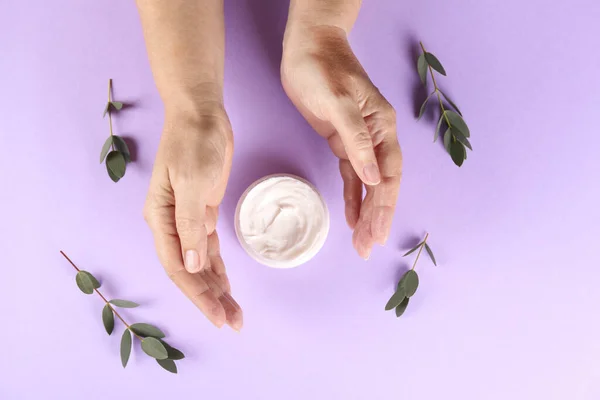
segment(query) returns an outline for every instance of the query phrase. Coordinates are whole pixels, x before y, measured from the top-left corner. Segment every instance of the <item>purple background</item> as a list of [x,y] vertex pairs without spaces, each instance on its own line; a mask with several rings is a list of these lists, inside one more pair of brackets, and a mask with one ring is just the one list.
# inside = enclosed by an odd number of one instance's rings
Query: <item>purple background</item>
[[[397,110],[399,133],[404,155],[404,179],[389,246],[376,249],[368,263],[355,256],[345,223],[337,162],[288,101],[279,83],[278,66],[287,1],[227,1],[226,103],[237,141],[233,169],[220,220],[222,247],[235,294],[246,314],[243,332],[214,329],[166,277],[155,256],[151,236],[141,214],[163,118],[162,106],[151,76],[134,1],[2,1],[0,11],[0,114],[2,190],[0,258],[0,399],[122,399],[126,398],[271,399],[600,399],[600,266],[597,247],[600,236],[600,141],[598,111],[600,107],[599,1],[482,0],[366,1],[351,37],[352,46],[372,79]],[[240,194],[254,179],[273,172],[293,172],[305,176],[319,188],[332,211],[331,231],[324,248],[312,262],[294,270],[275,270],[256,264],[240,248],[233,232],[233,209]],[[121,368],[118,353],[121,324],[110,338],[101,327],[101,298],[82,295],[75,285],[73,268],[57,253],[61,249],[102,280],[104,295],[140,301],[144,307],[122,312],[129,321],[150,321],[165,329],[171,342],[186,352],[179,375],[167,374],[137,348],[127,369]],[[439,81],[462,108],[471,129],[474,149],[462,169],[455,168],[439,143],[432,144],[433,122],[414,121],[415,61],[410,52],[416,37],[443,61],[449,76]],[[97,158],[109,129],[102,117],[108,77],[113,78],[115,99],[135,104],[115,117],[115,132],[135,140],[137,159],[121,182],[113,185]],[[402,248],[427,230],[440,264],[436,269],[423,257],[417,267],[422,283],[403,319],[382,310],[410,259],[402,259]]]

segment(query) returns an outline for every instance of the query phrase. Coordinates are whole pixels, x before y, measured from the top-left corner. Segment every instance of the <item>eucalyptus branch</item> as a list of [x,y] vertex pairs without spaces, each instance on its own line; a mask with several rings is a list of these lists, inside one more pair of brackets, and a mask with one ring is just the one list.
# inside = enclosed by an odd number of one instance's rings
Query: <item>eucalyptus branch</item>
[[[430,96],[435,93],[437,96],[440,106],[442,116],[444,116],[447,124],[451,128],[451,124],[448,118],[445,114],[445,111],[442,99],[441,98],[441,92],[438,87],[436,82],[434,73],[432,68],[431,65],[427,64],[427,67],[429,71],[432,81],[434,87],[434,91]],[[423,55],[427,53],[425,48],[422,42],[419,42],[423,52]]]
[[126,142],[123,138],[113,133],[112,117],[112,113],[121,110],[125,104],[118,101],[113,101],[112,96],[112,79],[108,80],[108,101],[104,110],[103,117],[108,114],[109,126],[109,136],[106,140],[101,150],[100,159],[100,164],[106,160],[106,166],[109,177],[116,183],[125,175],[127,165],[131,160],[130,152]]
[[415,270],[418,260],[423,249],[425,249],[433,263],[437,265],[435,258],[431,249],[427,242],[429,235],[427,232],[423,240],[403,255],[407,256],[418,250],[418,252],[414,262],[412,268],[404,274],[398,283],[396,291],[389,300],[385,307],[386,312],[387,310],[395,309],[397,318],[401,316],[407,308],[410,298],[415,294],[419,284],[419,277]]
[[421,253],[424,246],[429,235],[428,233],[427,233],[423,241],[419,247],[419,251],[418,252],[415,260],[411,269],[414,270],[416,266]]
[[123,367],[126,367],[130,356],[132,345],[132,333],[135,338],[141,341],[142,350],[148,355],[156,360],[159,365],[166,370],[173,373],[177,373],[177,367],[174,361],[179,360],[184,358],[184,354],[179,350],[171,346],[164,340],[165,334],[158,328],[150,324],[144,323],[140,323],[128,324],[114,307],[125,308],[134,308],[140,305],[131,301],[119,299],[113,299],[109,300],[98,290],[101,286],[100,282],[90,273],[77,267],[75,263],[61,250],[60,253],[71,265],[77,271],[76,278],[77,285],[82,292],[86,294],[92,294],[95,292],[101,297],[105,304],[102,310],[102,319],[104,327],[107,333],[111,335],[114,329],[114,316],[116,316],[126,327],[122,335],[120,347],[121,360]]
[[[430,98],[435,94],[439,102],[440,114],[437,124],[434,136],[434,143],[440,134],[441,127],[445,124],[447,128],[443,136],[445,147],[455,164],[460,167],[467,158],[466,148],[473,150],[469,140],[470,132],[468,127],[462,116],[461,112],[457,106],[439,87],[436,80],[434,71],[442,75],[446,76],[446,72],[438,58],[426,50],[422,42],[419,42],[422,52],[417,61],[417,70],[422,83],[426,86],[427,80],[427,76],[429,73],[434,88],[421,105],[417,119],[420,120],[424,114]],[[449,104],[449,109],[444,106],[444,100]]]
[[[94,287],[93,289],[102,299],[105,303],[114,313],[122,322],[127,328],[127,329],[131,330],[130,326],[116,310],[115,308],[111,306],[109,302],[98,289]],[[63,256],[74,268],[78,273],[81,272],[81,271],[65,253],[61,250],[60,252]],[[143,338],[132,331],[132,332],[138,339],[142,340]]]
[[[112,105],[112,79],[109,78],[108,85],[108,99],[106,111],[108,113],[109,125],[109,129],[110,137],[113,138],[112,118],[112,114],[110,108],[111,103]],[[111,143],[111,147],[113,151],[115,150],[114,145],[114,140],[112,140]]]

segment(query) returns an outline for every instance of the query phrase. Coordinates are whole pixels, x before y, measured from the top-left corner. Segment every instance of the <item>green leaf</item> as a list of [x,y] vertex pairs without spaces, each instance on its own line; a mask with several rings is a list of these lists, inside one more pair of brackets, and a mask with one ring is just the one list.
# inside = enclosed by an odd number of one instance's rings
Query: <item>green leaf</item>
[[148,355],[156,359],[162,360],[167,359],[168,355],[167,351],[163,344],[157,339],[153,337],[147,337],[142,340],[141,345],[143,351]]
[[163,345],[164,345],[167,350],[168,355],[168,359],[173,360],[179,360],[185,358],[185,356],[183,352],[182,352],[178,349],[171,346],[163,340],[159,339]]
[[411,254],[412,253],[418,249],[423,243],[424,242],[421,242],[418,244],[403,255],[403,257],[404,257]]
[[397,317],[400,317],[405,311],[407,307],[409,302],[409,298],[407,296],[402,302],[401,304],[396,307],[395,312]]
[[111,106],[111,104],[110,103],[106,103],[106,105],[103,113],[103,117],[105,117],[107,113],[108,113]]
[[465,148],[461,142],[457,141],[452,141],[451,145],[450,154],[453,161],[456,165],[460,167],[463,163],[465,159],[466,153]]
[[440,61],[431,53],[427,52],[424,55],[425,59],[430,66],[439,73],[445,76],[446,76],[446,72]]
[[126,164],[124,156],[120,151],[112,151],[107,154],[106,162],[107,168],[112,172],[114,176],[120,179],[125,175],[126,168]]
[[102,312],[102,319],[105,329],[109,336],[112,332],[114,328],[114,316],[113,311],[110,306],[106,304],[103,309]]
[[[471,145],[469,141],[463,134],[463,133],[456,129],[452,128],[452,133],[456,139],[460,142],[465,146],[471,150],[473,150]],[[466,154],[465,157],[466,159]]]
[[118,299],[113,299],[108,302],[118,307],[123,308],[134,308],[139,306],[140,305],[136,303],[131,301]]
[[165,334],[158,328],[152,325],[145,323],[135,323],[130,326],[130,329],[136,334],[140,336],[145,337],[164,338]]
[[109,168],[107,163],[106,166],[108,174],[112,181],[116,183],[117,182],[121,179],[113,174],[113,173]]
[[124,157],[126,163],[127,163],[131,162],[131,158],[129,149],[128,148],[127,144],[123,138],[119,136],[115,135],[113,135],[115,145],[116,149],[122,153]]
[[448,103],[455,109],[458,114],[462,116],[462,114],[458,107],[456,105],[445,93],[440,90],[440,92]]
[[450,128],[447,128],[444,134],[444,146],[445,148],[448,152],[450,155],[452,139],[452,134],[450,130]]
[[437,266],[436,260],[432,251],[430,247],[426,242],[425,244],[425,248],[428,254],[435,266]]
[[447,110],[445,113],[450,123],[451,127],[461,132],[465,137],[470,138],[470,133],[469,129],[464,119],[460,115],[453,111]]
[[132,345],[132,338],[131,333],[128,328],[124,330],[121,340],[120,349],[120,354],[122,365],[125,368],[128,362],[130,356]]
[[415,271],[411,269],[406,272],[401,279],[399,285],[404,289],[405,297],[411,297],[416,291],[418,287],[419,281],[418,275]]
[[93,283],[87,274],[84,273],[84,271],[79,271],[76,275],[76,281],[77,285],[82,292],[86,294],[92,294],[93,292],[94,286],[93,288]]
[[441,127],[444,121],[444,116],[445,115],[441,114],[437,124],[434,136],[434,140],[432,141],[436,142],[438,138]]
[[417,64],[417,68],[420,79],[423,84],[426,84],[427,80],[427,77],[428,65],[426,60],[424,54],[421,54],[418,59]]
[[111,103],[112,107],[113,107],[117,110],[121,110],[123,107],[123,103],[121,102],[116,101],[112,101]]
[[106,140],[101,150],[100,159],[100,163],[102,163],[106,157],[113,143],[113,137],[111,136],[109,136]]
[[157,363],[164,369],[172,373],[177,374],[177,367],[175,363],[175,362],[170,359],[166,359],[164,360],[156,359]]
[[89,278],[92,283],[93,288],[96,289],[101,287],[101,285],[97,279],[90,273],[87,271],[83,270],[79,271],[81,272],[87,276]]
[[429,100],[433,94],[432,92],[431,94],[429,94],[421,106],[419,112],[417,119],[418,120],[420,120],[424,114],[427,105]]
[[405,294],[405,290],[403,287],[399,287],[389,300],[385,307],[386,311],[390,310],[394,308],[400,304],[406,296]]

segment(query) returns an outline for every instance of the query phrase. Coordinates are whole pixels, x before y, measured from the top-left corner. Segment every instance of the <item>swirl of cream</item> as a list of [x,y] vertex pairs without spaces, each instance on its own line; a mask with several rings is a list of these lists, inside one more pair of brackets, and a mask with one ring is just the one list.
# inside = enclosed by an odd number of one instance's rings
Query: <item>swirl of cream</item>
[[307,261],[317,253],[323,245],[329,229],[329,216],[327,208],[319,193],[308,183],[295,177],[287,175],[278,175],[261,180],[242,197],[241,204],[238,208],[238,222],[239,226],[238,237],[245,242],[247,252],[250,248],[256,259],[267,265],[280,268],[290,268],[301,264]]

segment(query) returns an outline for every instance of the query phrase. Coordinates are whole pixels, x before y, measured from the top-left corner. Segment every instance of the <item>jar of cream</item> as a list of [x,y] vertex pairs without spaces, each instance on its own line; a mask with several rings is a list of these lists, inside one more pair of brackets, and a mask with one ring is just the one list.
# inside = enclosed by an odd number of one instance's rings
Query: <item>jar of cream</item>
[[274,268],[292,268],[307,262],[322,248],[329,230],[329,212],[323,199],[314,186],[302,178],[288,174],[278,174],[264,177],[251,185],[241,197],[236,208],[235,227],[237,237],[245,251],[258,262]]

